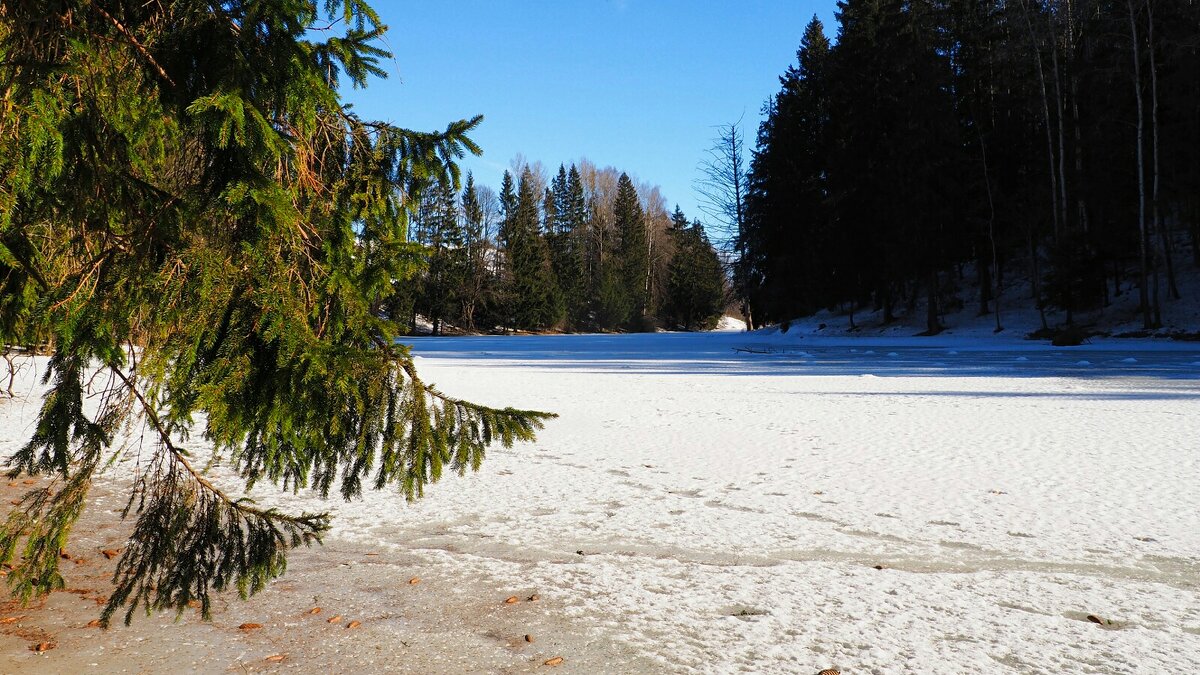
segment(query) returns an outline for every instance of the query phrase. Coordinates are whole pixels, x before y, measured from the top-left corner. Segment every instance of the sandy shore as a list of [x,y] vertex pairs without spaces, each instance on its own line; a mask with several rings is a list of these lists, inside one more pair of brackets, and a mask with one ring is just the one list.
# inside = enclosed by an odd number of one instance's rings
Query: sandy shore
[[[24,609],[10,599],[0,604],[0,619],[17,618],[0,626],[0,673],[59,673],[296,672],[426,673],[629,672],[652,668],[627,647],[559,615],[557,594],[532,587],[500,588],[480,579],[459,578],[432,553],[373,550],[358,544],[328,538],[323,546],[293,552],[286,576],[244,603],[234,592],[221,596],[212,623],[202,621],[196,609],[176,619],[172,612],[148,617],[140,611],[128,627],[116,621],[108,631],[91,626],[111,588],[110,579],[117,560],[106,560],[101,550],[122,547],[128,527],[111,508],[118,498],[100,488],[91,500],[107,507],[90,509],[77,525],[62,568],[68,587]],[[31,486],[4,481],[0,486],[4,507]],[[54,648],[37,654],[34,647],[45,642]],[[559,666],[545,666],[547,659],[563,656]],[[239,629],[245,623],[262,624],[258,629]],[[521,602],[505,604],[515,594]]]

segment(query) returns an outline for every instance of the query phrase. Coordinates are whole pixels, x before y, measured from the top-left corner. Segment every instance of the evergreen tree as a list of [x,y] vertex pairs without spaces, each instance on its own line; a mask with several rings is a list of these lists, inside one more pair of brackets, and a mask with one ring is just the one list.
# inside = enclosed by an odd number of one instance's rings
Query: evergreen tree
[[501,220],[496,242],[497,260],[495,265],[497,272],[496,278],[497,290],[495,301],[497,314],[506,330],[515,328],[515,302],[512,251],[513,232],[517,209],[517,200],[516,185],[511,173],[506,170],[503,174],[499,198],[501,214]]
[[[143,423],[153,441],[143,447],[125,515],[134,520],[101,620],[121,610],[186,609],[195,599],[210,617],[213,591],[235,587],[246,596],[283,573],[288,549],[319,540],[329,521],[327,514],[288,514],[224,492],[201,473],[202,462],[179,443],[200,418],[202,438],[251,485],[261,480],[351,500],[367,485],[417,499],[446,469],[460,473],[478,468],[488,443],[531,438],[546,414],[481,406],[449,397],[423,383],[382,310],[397,280],[411,280],[419,269],[420,249],[405,240],[407,214],[424,185],[458,183],[457,158],[479,150],[468,136],[481,118],[451,123],[444,132],[420,133],[357,117],[339,98],[339,81],[362,87],[388,53],[374,46],[384,31],[377,15],[361,0],[322,3],[248,0],[109,3],[82,0],[66,3],[5,3],[0,10],[0,268],[5,294],[0,315],[5,340],[45,334],[54,348],[44,376],[50,385],[29,442],[8,460],[9,476],[52,474],[58,481],[28,493],[0,527],[0,561],[14,565],[6,580],[24,600],[64,586],[59,558],[96,474],[132,450],[115,444],[125,425]],[[311,27],[341,26],[341,35]]]
[[506,170],[503,175],[500,196],[500,205],[503,219],[499,236],[501,246],[508,247],[509,231],[511,225],[511,219],[515,217],[517,206],[517,199],[516,186],[511,173]]
[[531,330],[542,330],[556,327],[562,322],[564,314],[562,299],[554,277],[549,249],[539,229],[538,209],[533,177],[527,167],[520,178],[515,208],[508,222],[508,252],[511,268],[511,292],[515,327]]
[[669,325],[688,330],[707,330],[715,327],[723,312],[726,300],[724,271],[718,256],[698,220],[689,226],[682,212],[676,207],[672,236],[675,241],[675,251],[668,269],[668,290],[664,316]]
[[[546,212],[553,215],[547,217],[548,224],[546,237],[558,286],[562,294],[568,329],[577,329],[586,321],[587,301],[587,289],[583,277],[583,253],[577,249],[584,241],[577,229],[583,227],[580,210],[576,208],[573,197],[571,179],[564,166],[560,165],[558,173],[554,179],[546,202]],[[573,172],[574,177],[578,182],[578,174]]]
[[851,274],[852,261],[844,259],[828,209],[829,135],[829,73],[830,45],[821,22],[815,17],[806,25],[796,63],[780,79],[781,89],[770,104],[767,119],[760,125],[757,150],[752,160],[747,205],[746,265],[753,289],[751,293],[760,320],[779,321],[814,312],[830,302],[852,298],[856,289],[843,278]]
[[677,203],[674,211],[671,216],[671,234],[673,236],[689,227],[689,221]]
[[424,245],[426,252],[426,272],[421,280],[420,300],[417,307],[431,323],[433,335],[440,335],[446,319],[460,317],[461,298],[467,281],[468,262],[466,246],[466,236],[459,218],[453,186],[447,184],[435,186],[427,191],[421,209],[420,243]]
[[476,329],[476,315],[478,310],[485,309],[492,286],[492,277],[489,262],[489,252],[493,250],[488,241],[485,229],[485,214],[474,181],[473,175],[468,173],[466,184],[461,197],[461,206],[463,221],[465,272],[460,294],[461,300],[461,314],[466,328],[472,331]]
[[568,172],[562,214],[564,228],[568,233],[569,249],[574,259],[570,262],[563,260],[563,269],[574,271],[574,282],[564,286],[565,298],[571,324],[578,329],[588,325],[591,319],[592,300],[596,295],[596,286],[592,267],[589,263],[590,222],[588,205],[582,180],[578,169],[573,163]]
[[614,211],[614,219],[619,238],[616,263],[619,267],[619,276],[628,313],[622,322],[636,329],[643,329],[642,320],[646,317],[649,303],[649,243],[644,215],[636,190],[627,174],[622,173],[619,179]]

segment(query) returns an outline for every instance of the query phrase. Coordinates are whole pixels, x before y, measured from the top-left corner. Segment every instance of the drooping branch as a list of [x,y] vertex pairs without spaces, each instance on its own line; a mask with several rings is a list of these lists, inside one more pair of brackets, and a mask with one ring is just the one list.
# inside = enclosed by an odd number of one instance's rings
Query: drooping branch
[[134,379],[115,367],[112,371],[139,403],[143,415],[158,436],[158,446],[166,451],[166,464],[162,455],[155,456],[151,470],[141,475],[131,493],[123,517],[136,510],[138,517],[135,530],[114,574],[115,589],[100,617],[105,626],[119,608],[129,605],[123,620],[128,625],[139,605],[148,613],[171,607],[178,613],[198,603],[205,619],[211,617],[211,593],[235,585],[243,598],[262,589],[266,583],[286,571],[285,550],[320,541],[321,534],[328,529],[329,517],[325,513],[294,516],[252,505],[247,499],[233,500],[191,465],[185,451],[175,445],[170,432]]

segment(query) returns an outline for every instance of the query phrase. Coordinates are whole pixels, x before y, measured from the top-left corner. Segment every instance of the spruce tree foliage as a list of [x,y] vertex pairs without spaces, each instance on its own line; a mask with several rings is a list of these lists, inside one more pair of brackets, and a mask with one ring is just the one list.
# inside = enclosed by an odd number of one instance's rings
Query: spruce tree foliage
[[677,205],[673,220],[672,236],[676,247],[668,268],[667,297],[663,311],[663,319],[668,326],[690,330],[710,330],[716,327],[726,303],[725,275],[719,257],[698,220],[689,225],[684,215]]
[[496,288],[494,313],[506,331],[515,328],[515,296],[513,292],[512,257],[511,251],[513,223],[516,217],[517,203],[516,184],[510,172],[506,170],[503,174],[499,196],[499,204],[501,212],[501,223],[497,234],[495,274],[496,278]]
[[[633,180],[612,167],[600,169],[584,160],[569,167],[564,164],[546,181],[534,172],[539,165],[521,162],[521,179],[506,171],[498,195],[476,184],[470,174],[459,204],[450,204],[445,192],[432,187],[426,191],[412,228],[414,239],[422,244],[429,263],[417,284],[401,283],[383,306],[389,316],[408,317],[406,323],[415,331],[419,317],[427,318],[436,329],[444,320],[471,330],[645,330],[658,322],[658,313],[668,304],[670,267],[676,239],[658,187],[635,188]],[[641,227],[624,240],[643,242],[644,246],[622,247],[622,229]],[[497,214],[502,214],[497,232],[491,231]],[[448,213],[457,209],[458,221],[450,221]]]
[[513,326],[525,330],[543,330],[557,327],[564,319],[563,301],[554,276],[549,248],[539,226],[538,202],[532,174],[527,168],[523,173],[518,184],[515,207],[507,221],[507,255],[511,277],[510,295],[512,304]]
[[[1185,1],[1066,2],[1059,0],[844,0],[838,3],[838,39],[832,47],[815,20],[806,29],[796,64],[788,69],[760,127],[751,171],[746,259],[755,313],[775,322],[833,307],[879,309],[886,322],[923,299],[928,332],[938,331],[944,304],[963,302],[952,292],[964,265],[972,262],[978,274],[978,313],[998,313],[997,302],[1062,309],[1066,324],[1080,311],[1102,308],[1117,296],[1137,290],[1144,325],[1155,327],[1164,304],[1178,297],[1177,271],[1183,261],[1200,264],[1200,176],[1191,160],[1200,131],[1196,69],[1200,40],[1200,3]],[[1031,298],[1004,292],[1010,278],[1028,280]]]
[[[364,86],[387,53],[375,45],[385,29],[372,9],[360,0],[247,0],[128,3],[68,0],[61,2],[6,2],[0,6],[0,325],[6,343],[46,338],[54,348],[44,375],[49,385],[31,439],[8,462],[9,476],[50,474],[54,481],[27,494],[0,529],[0,561],[15,564],[6,581],[25,601],[64,585],[59,559],[95,475],[116,458],[136,458],[138,472],[124,514],[135,522],[101,619],[171,608],[181,612],[195,599],[210,617],[214,592],[234,587],[245,597],[285,571],[287,550],[318,541],[328,526],[327,514],[288,514],[219,488],[202,471],[202,448],[236,469],[249,488],[259,481],[353,500],[366,488],[391,489],[412,500],[446,472],[477,469],[489,444],[531,439],[549,414],[477,405],[448,396],[422,381],[383,312],[396,287],[420,271],[422,249],[406,240],[407,213],[425,188],[458,184],[458,158],[480,151],[469,136],[481,118],[453,122],[443,132],[416,132],[358,117],[339,98],[339,85]],[[153,440],[149,447],[123,445],[121,430],[143,424]]]
[[747,198],[746,268],[750,281],[752,300],[759,314],[770,318],[815,312],[831,300],[845,300],[833,292],[854,293],[853,281],[841,278],[849,274],[850,261],[832,258],[840,243],[830,218],[828,177],[829,167],[829,75],[830,45],[821,22],[815,16],[805,28],[796,62],[780,79],[781,90],[769,104],[767,119],[760,125]]
[[595,281],[589,264],[589,228],[588,207],[583,183],[578,169],[573,163],[568,171],[560,217],[562,228],[566,233],[567,241],[566,249],[572,258],[561,260],[562,275],[574,275],[571,282],[562,285],[570,325],[577,330],[591,326],[592,308],[591,300],[594,296]]
[[585,225],[582,210],[576,206],[571,180],[572,175],[580,191],[579,196],[582,200],[582,186],[578,184],[578,173],[572,165],[572,174],[568,173],[564,166],[560,165],[558,173],[552,182],[546,203],[547,222],[546,233],[555,278],[563,299],[567,330],[575,330],[585,325],[588,295],[583,272],[584,257],[579,248],[584,241],[581,230]]
[[494,286],[489,259],[494,249],[489,243],[485,213],[472,174],[468,173],[461,200],[464,242],[464,276],[459,292],[461,299],[461,316],[464,328],[469,331],[475,331],[477,314],[486,313]]
[[457,197],[453,186],[438,184],[426,190],[419,210],[415,241],[425,246],[426,270],[420,280],[417,310],[430,321],[433,335],[441,334],[444,323],[448,320],[458,321],[462,316],[461,308],[468,281],[469,263],[466,237],[457,206]]
[[620,322],[639,330],[643,328],[642,321],[647,315],[650,300],[649,259],[649,243],[644,215],[636,189],[628,175],[623,173],[619,178],[616,199],[613,207],[615,226],[619,239],[616,251],[619,267],[620,286],[626,297],[621,303],[627,314]]

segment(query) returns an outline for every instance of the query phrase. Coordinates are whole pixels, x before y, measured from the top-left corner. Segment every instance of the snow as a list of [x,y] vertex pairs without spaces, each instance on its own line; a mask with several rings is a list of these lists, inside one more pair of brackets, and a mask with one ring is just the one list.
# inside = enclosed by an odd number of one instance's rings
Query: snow
[[[1069,317],[1066,312],[1052,306],[1045,307],[1045,325],[1052,329],[1061,328],[1070,323],[1087,334],[1099,333],[1116,336],[1147,333],[1164,336],[1181,333],[1196,333],[1200,328],[1200,267],[1181,264],[1175,272],[1182,299],[1171,299],[1164,293],[1162,305],[1162,328],[1144,332],[1138,290],[1133,275],[1120,285],[1119,293],[1108,279],[1107,305],[1087,310],[1079,310]],[[979,314],[979,281],[974,264],[965,264],[961,275],[942,275],[942,281],[956,287],[955,300],[940,307],[939,321],[948,336],[990,338],[997,334],[1014,337],[1023,337],[1042,328],[1042,318],[1032,300],[1031,285],[1025,264],[1009,266],[999,301],[1000,318],[998,323],[995,314],[997,303],[989,302],[989,313]],[[920,291],[913,303],[896,302],[893,321],[884,322],[884,311],[868,306],[860,307],[851,315],[844,309],[836,311],[823,310],[811,316],[794,318],[783,325],[769,327],[765,330],[783,332],[790,336],[911,336],[926,330],[927,308],[924,293]],[[1180,248],[1190,247],[1190,243],[1178,241]]]
[[[374,493],[354,503],[317,504],[256,489],[255,498],[295,509],[333,506],[334,538],[428,556],[434,575],[537,590],[570,623],[658,661],[666,673],[809,673],[833,666],[847,673],[1055,672],[1062,673],[1193,672],[1200,670],[1200,455],[1194,449],[1200,426],[1200,347],[1163,341],[1102,340],[1065,349],[1011,338],[821,338],[777,333],[741,333],[432,338],[412,340],[425,380],[468,400],[558,412],[534,444],[492,449],[481,472],[432,485],[425,499],[407,507],[392,493]],[[34,402],[0,403],[0,453],[11,452],[26,435]],[[582,671],[602,673],[605,655],[599,652]],[[582,654],[566,654],[569,665],[590,662]],[[1115,622],[1104,626],[1087,621],[1090,614]]]
[[721,317],[715,330],[718,332],[744,332],[747,328],[747,323],[743,320],[732,316],[726,315]]

